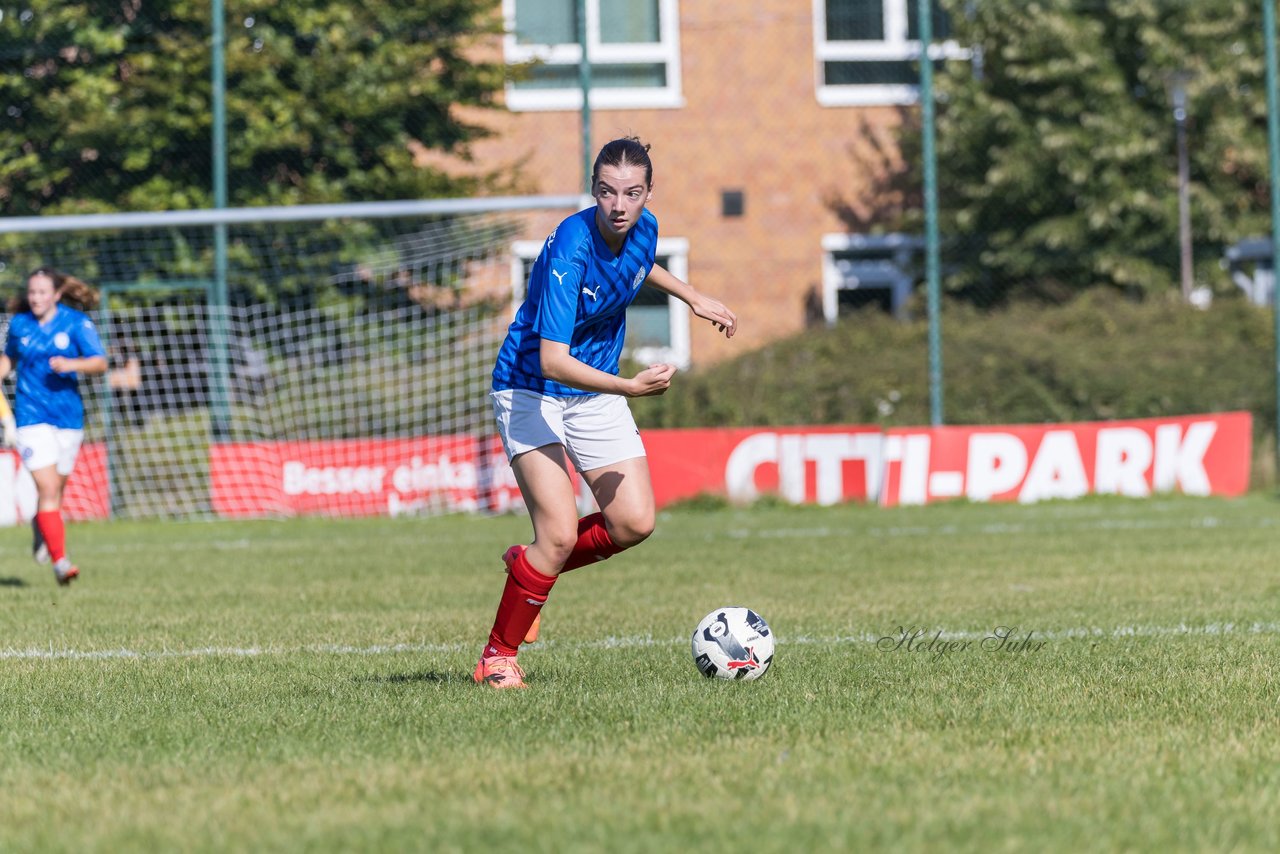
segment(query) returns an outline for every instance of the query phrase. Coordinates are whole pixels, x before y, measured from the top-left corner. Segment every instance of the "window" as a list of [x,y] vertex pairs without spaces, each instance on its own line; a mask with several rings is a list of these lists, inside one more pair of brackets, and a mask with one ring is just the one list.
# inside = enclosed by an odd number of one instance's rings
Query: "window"
[[[669,362],[682,369],[688,368],[690,361],[690,338],[689,309],[683,302],[644,284],[628,312],[623,356],[642,363]],[[513,308],[523,301],[530,269],[543,244],[536,241],[517,241],[513,248]],[[680,279],[687,281],[688,240],[681,238],[659,238],[655,261]]]
[[[682,106],[678,43],[677,0],[586,0],[587,53],[591,68],[591,107],[596,108],[649,108]],[[578,0],[503,0],[507,34],[504,39],[506,60],[513,65],[538,60],[527,78],[507,85],[507,105],[514,110],[576,110],[582,108],[579,69],[581,54],[576,16]]]
[[901,319],[906,319],[915,281],[919,278],[919,255],[924,249],[923,239],[915,236],[895,233],[882,235],[829,234],[822,237],[823,258],[823,313],[827,324],[834,325],[842,314],[875,305]]
[[[918,100],[918,62],[921,50],[916,0],[814,0],[815,55],[817,70],[817,98],[824,106],[907,104]],[[968,53],[950,39],[949,19],[934,0],[932,59],[967,58]]]

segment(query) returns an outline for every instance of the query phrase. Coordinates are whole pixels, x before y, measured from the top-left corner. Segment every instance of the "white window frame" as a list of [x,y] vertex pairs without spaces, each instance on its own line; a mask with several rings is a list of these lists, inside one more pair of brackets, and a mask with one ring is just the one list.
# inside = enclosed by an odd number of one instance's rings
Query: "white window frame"
[[[667,347],[640,347],[634,353],[624,349],[624,355],[640,362],[670,362],[685,371],[691,364],[690,311],[686,303],[668,294],[669,326],[671,345]],[[546,241],[521,240],[513,243],[511,264],[512,286],[512,313],[524,301],[527,282],[524,273],[525,263],[535,260]],[[654,254],[668,259],[667,271],[683,281],[688,281],[688,262],[689,240],[678,237],[659,237]]]
[[[635,88],[593,87],[590,92],[590,106],[594,109],[680,108],[684,106],[680,59],[678,0],[659,0],[659,43],[602,43],[600,36],[598,0],[586,0],[587,34],[587,51],[594,64],[663,63],[667,70],[665,86]],[[517,64],[538,60],[548,63],[577,66],[582,58],[579,44],[542,45],[518,44],[515,34],[516,0],[502,0],[505,28],[503,43],[506,63]],[[509,83],[506,88],[506,106],[514,111],[582,110],[582,91],[577,87],[550,89],[521,89]]]
[[843,287],[844,278],[836,265],[836,254],[849,249],[852,242],[847,234],[839,233],[829,233],[822,236],[821,243],[823,254],[822,268],[823,272],[822,304],[824,319],[828,326],[834,325],[838,317],[838,292]]
[[821,247],[823,252],[822,265],[822,305],[824,320],[828,326],[835,326],[839,317],[839,293],[845,289],[846,280],[838,265],[837,256],[855,248],[855,235],[846,232],[822,234]]
[[[919,101],[919,86],[912,84],[829,85],[825,83],[825,62],[846,61],[858,62],[918,60],[921,54],[921,41],[907,39],[909,21],[907,4],[916,0],[883,0],[885,38],[881,40],[829,41],[826,36],[826,0],[813,0],[813,21],[815,44],[815,91],[819,104],[826,107],[896,105],[911,105]],[[971,52],[954,41],[932,43],[928,54],[931,60],[969,58]]]

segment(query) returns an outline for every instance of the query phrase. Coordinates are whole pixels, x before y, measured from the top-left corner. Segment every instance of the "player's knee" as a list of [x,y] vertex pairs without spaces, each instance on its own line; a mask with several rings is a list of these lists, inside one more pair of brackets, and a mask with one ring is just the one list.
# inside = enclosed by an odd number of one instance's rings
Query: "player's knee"
[[573,551],[578,536],[576,525],[560,525],[550,526],[544,530],[539,530],[536,538],[539,545],[547,554],[557,559],[562,564],[567,560]]
[[617,546],[624,548],[630,548],[642,542],[652,534],[655,526],[655,519],[652,513],[639,515],[623,521],[615,526],[610,532],[611,537]]
[[57,484],[41,484],[37,482],[37,500],[42,510],[58,509],[61,502],[61,490]]

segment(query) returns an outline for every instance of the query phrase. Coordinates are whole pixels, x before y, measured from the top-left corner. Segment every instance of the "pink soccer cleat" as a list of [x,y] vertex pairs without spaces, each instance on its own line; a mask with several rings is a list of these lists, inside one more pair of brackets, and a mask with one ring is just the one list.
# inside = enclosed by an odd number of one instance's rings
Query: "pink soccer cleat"
[[514,656],[481,656],[473,675],[473,679],[477,685],[487,685],[496,689],[521,688],[527,687],[522,669],[518,664]]
[[58,584],[62,586],[66,586],[79,576],[79,570],[71,563],[69,559],[64,557],[64,558],[56,562],[53,567],[54,576]]

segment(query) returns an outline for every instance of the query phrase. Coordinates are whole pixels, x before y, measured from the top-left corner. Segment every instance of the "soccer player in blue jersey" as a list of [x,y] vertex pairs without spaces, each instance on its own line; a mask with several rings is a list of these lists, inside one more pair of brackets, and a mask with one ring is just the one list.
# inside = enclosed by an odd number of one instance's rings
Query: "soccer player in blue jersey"
[[82,281],[47,267],[38,268],[28,276],[26,292],[11,303],[12,318],[0,363],[0,381],[16,367],[18,373],[14,407],[17,425],[16,445],[25,467],[29,470],[37,487],[36,545],[37,558],[46,548],[58,583],[66,586],[80,573],[65,554],[65,533],[61,510],[63,491],[73,468],[83,438],[84,410],[79,390],[78,374],[103,374],[109,366],[93,321],[83,312],[97,305],[98,293]]
[[[629,379],[618,375],[625,330],[625,313],[644,282],[679,299],[730,338],[737,329],[737,317],[722,302],[701,293],[654,263],[659,224],[647,207],[653,186],[649,147],[633,137],[606,143],[595,160],[592,185],[595,206],[564,219],[548,238],[531,270],[527,292],[496,360],[491,394],[500,434],[533,525],[532,544],[511,546],[503,557],[509,573],[490,636],[473,675],[475,682],[498,688],[524,687],[524,674],[516,660],[520,642],[532,638],[539,611],[561,573],[607,558],[646,539],[654,528],[655,506],[645,449],[625,398],[664,394],[677,368],[669,364],[652,364]],[[579,520],[569,465],[581,472],[601,511]]]

